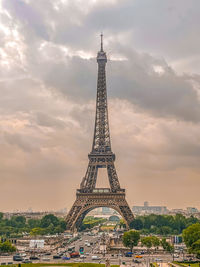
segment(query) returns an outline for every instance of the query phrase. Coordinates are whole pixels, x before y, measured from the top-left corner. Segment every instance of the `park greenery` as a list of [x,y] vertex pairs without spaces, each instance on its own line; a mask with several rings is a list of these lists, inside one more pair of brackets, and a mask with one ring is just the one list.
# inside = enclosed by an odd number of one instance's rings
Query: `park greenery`
[[[40,219],[27,219],[23,216],[13,216],[9,219],[7,219],[3,217],[3,213],[0,213],[0,237],[4,237],[15,238],[20,237],[26,234],[29,234],[33,236],[41,235],[56,234],[63,233],[66,229],[66,223],[64,219],[56,217],[55,215],[51,214],[46,215]],[[103,223],[108,220],[101,218],[96,218],[92,216],[87,216],[83,221],[82,225],[80,230],[90,229],[98,225]]]
[[7,237],[12,238],[19,237],[26,234],[29,234],[34,236],[39,235],[43,235],[61,233],[65,231],[66,227],[66,223],[63,218],[59,218],[57,217],[52,214],[45,215],[43,218],[39,219],[27,219],[23,216],[13,216],[9,219],[7,219],[3,217],[3,213],[0,213],[0,237]]
[[107,221],[108,220],[104,218],[100,218],[91,216],[86,216],[88,217],[85,217],[82,223],[80,230],[82,231],[84,230],[93,228],[93,227],[101,224]]
[[183,231],[183,236],[184,242],[186,245],[188,249],[189,253],[195,254],[198,257],[196,258],[200,258],[200,223],[196,223],[196,224],[191,225],[185,229]]
[[176,214],[175,216],[169,215],[162,215],[150,214],[152,215],[137,216],[133,222],[131,224],[131,228],[138,230],[143,234],[147,235],[148,234],[156,234],[165,236],[170,235],[177,235],[181,234],[184,229],[191,225],[196,223],[200,223],[200,221],[196,218],[192,216],[190,217],[186,217],[180,214]]

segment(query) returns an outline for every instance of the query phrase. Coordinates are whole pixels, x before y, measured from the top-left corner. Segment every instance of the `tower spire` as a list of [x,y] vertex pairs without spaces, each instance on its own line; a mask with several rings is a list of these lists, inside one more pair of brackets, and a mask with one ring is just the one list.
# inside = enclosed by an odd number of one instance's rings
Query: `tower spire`
[[103,52],[103,34],[102,31],[100,37],[101,35],[101,52]]

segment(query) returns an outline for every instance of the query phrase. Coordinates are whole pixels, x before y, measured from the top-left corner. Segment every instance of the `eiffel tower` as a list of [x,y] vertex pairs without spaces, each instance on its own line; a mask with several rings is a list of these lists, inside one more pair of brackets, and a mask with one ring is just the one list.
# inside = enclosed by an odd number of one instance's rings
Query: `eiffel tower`
[[[115,155],[111,149],[111,144],[109,128],[108,117],[107,97],[106,82],[106,73],[105,68],[107,60],[107,56],[103,49],[103,36],[101,33],[101,48],[97,55],[98,71],[96,106],[96,112],[94,133],[92,149],[91,153],[88,155],[89,161],[88,167],[85,175],[80,185],[80,189],[77,190],[76,195],[76,199],[66,218],[67,230],[78,230],[86,214],[95,208],[100,207],[108,207],[116,210],[123,218],[128,228],[129,228],[130,224],[134,219],[133,215],[125,198],[125,189],[121,189],[114,163],[115,159]],[[107,168],[107,170],[110,188],[96,188],[96,183],[98,171],[99,168]]]

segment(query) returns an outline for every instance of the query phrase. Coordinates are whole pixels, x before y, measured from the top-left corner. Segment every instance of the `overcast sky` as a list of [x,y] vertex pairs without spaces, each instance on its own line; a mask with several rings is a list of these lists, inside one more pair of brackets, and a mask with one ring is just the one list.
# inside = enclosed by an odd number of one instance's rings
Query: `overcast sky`
[[[194,206],[200,209],[200,99],[200,0],[194,0],[70,0],[0,0],[0,184],[0,211],[25,210],[31,207],[35,210],[57,210],[65,207],[70,208],[75,198],[75,192],[85,174],[88,162],[87,156],[91,149],[94,124],[97,70],[96,54],[100,46],[100,32],[104,31],[104,48],[108,55],[107,72],[107,84],[109,101],[109,118],[113,152],[117,155],[116,166],[121,186],[126,189],[129,205],[140,205],[146,200],[155,205],[164,205],[170,208]],[[98,182],[98,186],[105,186],[107,182],[102,169]]]

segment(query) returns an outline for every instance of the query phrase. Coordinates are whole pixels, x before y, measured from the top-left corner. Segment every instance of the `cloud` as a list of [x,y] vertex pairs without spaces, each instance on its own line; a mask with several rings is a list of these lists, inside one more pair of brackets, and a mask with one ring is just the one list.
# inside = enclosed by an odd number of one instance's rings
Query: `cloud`
[[42,126],[51,127],[55,127],[63,129],[65,127],[65,123],[62,120],[54,118],[44,113],[40,112],[38,113],[37,113],[36,117],[36,121],[38,125]]
[[[188,80],[188,75],[177,75],[175,71],[162,59],[153,57],[147,54],[139,53],[131,49],[127,49],[123,47],[120,51],[128,60],[112,61],[108,63],[108,93],[110,97],[115,97],[123,99],[127,99],[137,106],[139,110],[150,112],[156,116],[171,117],[175,117],[178,119],[192,121],[199,121],[200,106],[197,92],[191,82],[191,76]],[[95,98],[96,90],[97,66],[94,59],[88,60],[75,56],[72,57],[67,57],[58,63],[50,62],[45,59],[37,69],[35,74],[49,87],[76,101],[86,101]],[[155,72],[154,66],[162,67],[162,73]],[[41,69],[45,69],[45,73]]]
[[9,192],[15,199],[15,203],[11,200],[4,204],[1,210],[25,209],[31,206],[35,209],[57,209],[65,206],[69,208],[75,197],[75,191],[85,173],[88,162],[87,155],[91,148],[94,125],[97,70],[96,53],[99,48],[99,32],[104,30],[104,46],[108,56],[107,71],[107,80],[110,128],[112,141],[112,148],[117,157],[116,166],[122,186],[127,188],[127,196],[130,203],[137,203],[147,199],[157,204],[161,202],[169,207],[199,205],[198,193],[199,181],[200,132],[199,121],[199,96],[200,80],[198,64],[191,64],[198,61],[199,41],[198,33],[199,17],[199,1],[148,1],[86,1],[60,1],[7,0],[2,2],[0,9],[1,22],[0,45],[0,159],[1,204]]

